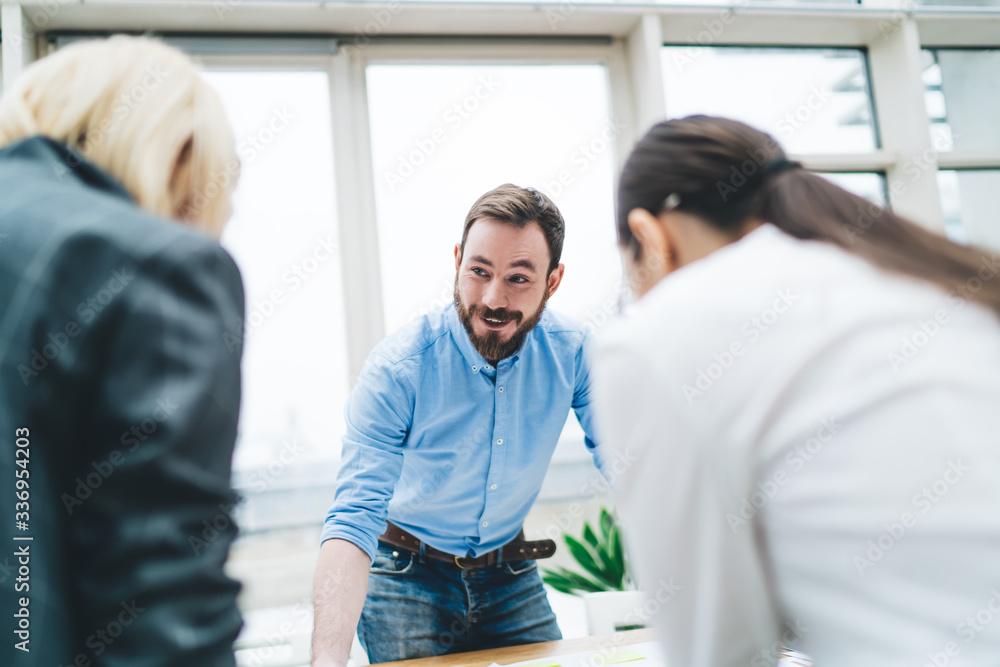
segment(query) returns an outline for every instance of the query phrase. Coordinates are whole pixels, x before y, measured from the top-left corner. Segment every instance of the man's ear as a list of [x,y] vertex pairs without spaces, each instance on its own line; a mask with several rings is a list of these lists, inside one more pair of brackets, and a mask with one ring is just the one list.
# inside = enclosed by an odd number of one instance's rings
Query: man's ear
[[561,283],[564,273],[565,265],[561,263],[549,274],[547,281],[548,285],[549,297],[551,297],[556,291]]
[[460,243],[456,243],[454,248],[455,262],[455,266],[457,272],[460,267],[462,256],[461,245]]
[[667,273],[675,268],[676,246],[676,240],[664,224],[647,210],[640,208],[635,208],[630,211],[627,218],[629,228],[641,248],[639,262],[653,269],[664,269]]

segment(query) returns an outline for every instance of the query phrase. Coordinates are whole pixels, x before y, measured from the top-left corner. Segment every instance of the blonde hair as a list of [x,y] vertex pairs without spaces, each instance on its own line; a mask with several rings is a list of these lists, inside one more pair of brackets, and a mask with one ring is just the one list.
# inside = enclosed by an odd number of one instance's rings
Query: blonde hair
[[33,135],[43,135],[67,145],[118,180],[144,210],[191,225],[218,238],[231,213],[230,197],[241,168],[236,156],[234,136],[217,93],[204,81],[194,63],[182,52],[152,38],[121,36],[72,44],[26,68],[13,87],[0,101],[0,147]]

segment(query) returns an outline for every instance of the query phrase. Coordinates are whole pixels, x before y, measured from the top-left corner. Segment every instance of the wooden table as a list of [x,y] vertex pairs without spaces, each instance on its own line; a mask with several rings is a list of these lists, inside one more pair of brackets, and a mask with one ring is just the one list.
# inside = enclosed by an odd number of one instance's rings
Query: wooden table
[[493,663],[502,665],[553,656],[569,654],[604,648],[614,649],[655,640],[654,631],[647,629],[625,631],[607,635],[555,641],[479,651],[453,654],[385,663],[380,663],[384,667],[487,667]]

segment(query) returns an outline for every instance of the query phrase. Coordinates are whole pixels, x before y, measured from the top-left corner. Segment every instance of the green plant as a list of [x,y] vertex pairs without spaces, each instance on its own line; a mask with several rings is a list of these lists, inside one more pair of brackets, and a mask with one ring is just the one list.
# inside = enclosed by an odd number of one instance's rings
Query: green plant
[[582,539],[578,540],[566,533],[562,536],[572,556],[588,576],[575,572],[564,567],[544,570],[542,576],[544,582],[561,592],[576,595],[592,592],[630,590],[632,587],[619,529],[613,515],[602,506],[600,516],[600,536],[595,532],[588,522],[584,522]]

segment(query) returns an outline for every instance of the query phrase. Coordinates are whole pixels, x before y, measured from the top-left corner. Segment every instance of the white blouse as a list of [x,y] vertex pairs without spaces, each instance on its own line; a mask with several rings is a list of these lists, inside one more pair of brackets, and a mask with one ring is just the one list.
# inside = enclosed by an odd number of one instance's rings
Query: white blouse
[[780,645],[789,644],[813,656],[817,667],[1000,665],[1000,319],[967,299],[987,281],[1000,279],[1000,257],[993,255],[952,294],[924,282],[884,271],[832,244],[795,239],[767,223],[741,239],[667,276],[624,317],[598,334],[593,383],[602,442],[631,465],[615,480],[630,556],[644,591],[675,590],[651,621],[659,631],[670,667],[752,667],[774,663]]

